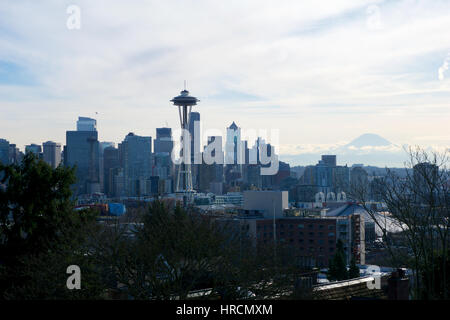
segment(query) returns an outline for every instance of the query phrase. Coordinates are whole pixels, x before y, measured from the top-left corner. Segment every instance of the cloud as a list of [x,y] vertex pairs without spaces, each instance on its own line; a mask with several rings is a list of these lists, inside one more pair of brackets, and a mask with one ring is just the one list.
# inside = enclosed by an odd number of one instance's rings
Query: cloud
[[[304,142],[311,145],[326,145],[333,141],[348,140],[361,133],[384,128],[386,137],[398,141],[413,139],[417,127],[436,135],[445,135],[450,114],[448,103],[450,89],[436,79],[436,69],[450,46],[450,3],[443,1],[423,2],[403,0],[394,2],[341,0],[328,4],[319,4],[315,1],[283,0],[213,1],[152,1],[128,2],[107,0],[89,1],[21,1],[5,0],[0,11],[0,59],[23,67],[27,74],[35,78],[32,86],[0,87],[1,134],[20,145],[29,144],[29,139],[65,141],[64,125],[72,127],[79,114],[95,116],[94,111],[99,112],[98,121],[101,139],[118,142],[130,131],[154,136],[154,129],[168,121],[170,126],[178,126],[177,113],[168,101],[182,89],[183,80],[188,80],[188,88],[202,101],[195,110],[200,111],[205,127],[222,129],[234,120],[244,127],[257,128],[278,128],[282,130],[281,143],[287,147]],[[67,7],[73,4],[80,6],[81,29],[67,30]],[[368,7],[375,4],[379,10],[382,27],[375,30],[367,27]],[[5,120],[22,118],[23,130],[17,130],[16,124]]]

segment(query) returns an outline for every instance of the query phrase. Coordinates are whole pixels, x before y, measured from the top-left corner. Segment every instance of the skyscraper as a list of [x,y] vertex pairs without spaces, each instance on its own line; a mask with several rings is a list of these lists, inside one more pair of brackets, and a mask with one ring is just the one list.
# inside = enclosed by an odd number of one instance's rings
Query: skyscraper
[[241,129],[236,125],[234,121],[227,129],[227,137],[225,151],[225,164],[244,164],[243,157],[244,156],[242,148],[241,135]]
[[9,147],[9,163],[12,164],[18,164],[22,161],[23,157],[23,153],[17,148],[16,144],[10,144]]
[[[204,156],[203,154],[204,162],[199,167],[199,177],[198,182],[199,186],[199,190],[204,191],[211,191],[211,184],[223,183],[223,175],[224,169],[223,165],[224,157],[222,147],[222,136],[209,136],[208,139],[208,143],[204,150]],[[212,159],[207,159],[208,155]]]
[[157,128],[156,131],[156,138],[154,141],[154,152],[157,153],[166,153],[171,154],[173,147],[172,130],[171,128],[164,127],[162,128]]
[[9,163],[9,141],[8,141],[4,139],[0,139],[0,163],[4,165],[8,165]]
[[41,152],[42,154],[42,149],[40,145],[35,144],[32,144],[25,146],[25,152],[26,154],[30,152],[34,153],[37,156],[35,157],[40,157]]
[[109,142],[101,141],[103,142],[99,142],[99,172],[100,188],[102,192],[105,192],[105,184],[104,177],[105,179],[104,172],[104,157],[103,159],[104,154],[104,150],[108,147],[115,147],[115,143],[113,142]]
[[201,152],[200,148],[201,142],[199,128],[200,130],[200,113],[198,112],[192,112],[190,113],[189,122],[189,131],[191,138],[191,163],[194,163],[195,156],[197,153],[197,157]]
[[103,154],[103,177],[104,193],[109,196],[113,196],[113,170],[119,167],[119,150],[113,146],[109,146],[104,149]]
[[66,131],[66,143],[64,159],[65,165],[71,167],[76,165],[76,175],[77,181],[74,186],[74,195],[89,194],[100,192],[99,165],[99,150],[98,133],[96,130],[96,120],[88,118],[80,117],[77,123],[77,131]]
[[77,131],[97,131],[97,124],[96,120],[91,118],[85,117],[79,117],[77,123]]
[[147,194],[146,185],[146,180],[149,179],[152,174],[152,146],[151,137],[138,136],[133,133],[129,133],[121,144],[119,149],[122,154],[125,184],[125,191],[130,196],[141,196]]
[[58,167],[61,162],[61,144],[50,141],[46,141],[48,142],[43,143],[43,160],[47,163],[54,168]]

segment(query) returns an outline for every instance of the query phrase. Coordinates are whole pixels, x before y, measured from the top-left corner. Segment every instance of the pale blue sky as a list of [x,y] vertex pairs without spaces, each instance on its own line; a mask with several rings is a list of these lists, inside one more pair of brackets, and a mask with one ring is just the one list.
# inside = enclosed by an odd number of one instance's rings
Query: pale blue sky
[[[217,1],[213,0],[171,1],[120,1],[116,0],[30,1],[3,0],[0,9],[0,136],[23,148],[25,144],[54,140],[65,144],[65,130],[74,129],[78,115],[97,117],[100,140],[120,142],[130,130],[142,135],[155,135],[155,128],[167,123],[173,127],[178,126],[177,111],[168,101],[182,89],[184,80],[188,80],[188,89],[202,101],[196,109],[201,113],[203,127],[224,130],[233,121],[245,128],[280,129],[280,148],[282,153],[294,154],[308,145],[314,150],[347,142],[365,132],[376,133],[399,145],[407,143],[444,148],[450,146],[450,71],[442,69],[444,77],[439,81],[438,72],[450,55],[450,1],[424,0],[371,1],[339,0],[332,1],[262,0]],[[69,5],[77,5],[81,10],[81,30],[69,30],[66,25],[69,15],[66,11]]]

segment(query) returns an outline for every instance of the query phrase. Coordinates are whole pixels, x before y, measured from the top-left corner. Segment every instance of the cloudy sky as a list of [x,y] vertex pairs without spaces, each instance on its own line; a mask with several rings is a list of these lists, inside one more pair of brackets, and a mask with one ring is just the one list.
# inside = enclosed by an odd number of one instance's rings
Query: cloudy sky
[[[243,128],[262,129],[279,129],[280,151],[286,154],[293,154],[307,145],[312,148],[345,143],[364,133],[376,133],[395,143],[445,147],[450,145],[450,69],[450,0],[361,1],[355,0],[312,1],[284,0],[232,0],[132,1],[94,0],[50,1],[2,0],[0,7],[0,136],[19,146],[51,140],[65,143],[65,131],[74,129],[78,115],[97,118],[100,140],[120,142],[128,132],[155,137],[155,127],[179,125],[177,111],[168,101],[183,88],[183,81],[188,80],[188,89],[202,101],[196,109],[201,114],[203,128],[223,130],[234,121]],[[74,20],[77,16],[71,5],[80,9],[80,29]]]

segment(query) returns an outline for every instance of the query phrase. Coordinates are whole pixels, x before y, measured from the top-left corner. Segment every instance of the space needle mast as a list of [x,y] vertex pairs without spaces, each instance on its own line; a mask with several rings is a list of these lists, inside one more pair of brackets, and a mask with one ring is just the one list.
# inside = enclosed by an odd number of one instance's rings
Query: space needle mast
[[191,164],[190,161],[191,157],[190,152],[191,152],[190,147],[191,143],[189,137],[189,123],[192,106],[196,105],[199,100],[195,97],[189,95],[189,91],[186,90],[186,81],[184,91],[181,91],[180,95],[175,97],[171,101],[178,108],[182,133],[181,139],[183,154],[178,172],[176,192],[184,195],[186,200],[190,201],[193,193]]

